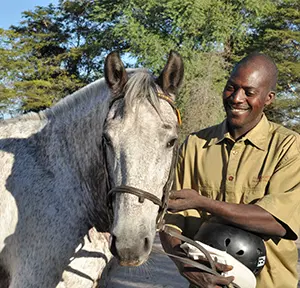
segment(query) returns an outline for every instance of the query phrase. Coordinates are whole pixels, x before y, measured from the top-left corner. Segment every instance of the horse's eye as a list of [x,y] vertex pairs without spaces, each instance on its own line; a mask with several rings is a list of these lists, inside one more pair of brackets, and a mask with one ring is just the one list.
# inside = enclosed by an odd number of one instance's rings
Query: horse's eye
[[103,138],[105,145],[110,146],[112,145],[112,142],[110,136],[108,134],[104,133],[103,136]]
[[167,143],[167,148],[172,148],[175,144],[177,140],[177,138],[175,138],[173,139]]

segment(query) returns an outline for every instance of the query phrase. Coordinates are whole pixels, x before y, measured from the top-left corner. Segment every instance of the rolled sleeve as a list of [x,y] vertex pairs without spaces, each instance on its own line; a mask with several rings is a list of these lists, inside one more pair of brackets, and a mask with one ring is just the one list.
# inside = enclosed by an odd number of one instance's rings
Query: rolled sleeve
[[299,137],[296,137],[296,141],[291,146],[282,159],[276,169],[269,182],[267,194],[255,204],[258,205],[270,213],[282,223],[283,223],[287,231],[286,235],[283,238],[294,240],[296,241],[300,226],[300,160]]

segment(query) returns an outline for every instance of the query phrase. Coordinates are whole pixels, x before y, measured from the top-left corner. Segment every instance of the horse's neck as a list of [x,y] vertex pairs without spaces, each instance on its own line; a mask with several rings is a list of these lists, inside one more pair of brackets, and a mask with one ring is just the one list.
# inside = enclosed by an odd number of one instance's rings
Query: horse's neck
[[43,144],[42,150],[47,162],[47,164],[57,177],[64,173],[74,176],[82,185],[75,189],[81,189],[83,201],[86,205],[97,206],[103,205],[101,197],[107,191],[98,191],[106,188],[104,166],[103,168],[102,136],[103,128],[109,107],[109,98],[108,94],[100,95],[90,99],[86,96],[81,102],[80,99],[68,101],[60,107],[55,107],[53,111],[49,110],[45,115],[48,119],[48,123],[38,136]]
[[58,156],[62,157],[76,168],[80,167],[80,173],[86,174],[87,170],[90,169],[91,163],[99,157],[99,150],[102,144],[102,136],[103,128],[109,107],[109,93],[107,89],[100,80],[87,86],[70,96],[68,96],[50,110],[46,112],[46,116],[49,122],[45,131],[49,140],[48,147],[47,146],[49,156],[54,155],[54,161],[56,162]]

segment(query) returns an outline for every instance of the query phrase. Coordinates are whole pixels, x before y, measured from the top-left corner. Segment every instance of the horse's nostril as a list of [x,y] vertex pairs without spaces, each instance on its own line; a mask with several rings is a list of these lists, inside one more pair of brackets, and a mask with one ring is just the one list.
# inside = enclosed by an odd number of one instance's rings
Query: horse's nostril
[[149,238],[147,236],[144,240],[144,247],[145,251],[149,252],[147,251],[149,251],[151,247],[150,248],[150,244],[151,246]]
[[112,234],[111,235],[111,244],[110,248],[111,252],[114,256],[118,258],[118,255],[116,247],[116,236]]

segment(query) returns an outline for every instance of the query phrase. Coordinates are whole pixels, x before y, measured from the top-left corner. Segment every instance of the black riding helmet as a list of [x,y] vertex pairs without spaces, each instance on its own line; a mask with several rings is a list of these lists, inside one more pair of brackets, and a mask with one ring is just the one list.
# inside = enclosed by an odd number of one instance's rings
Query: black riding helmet
[[205,222],[200,228],[194,239],[194,240],[199,241],[212,247],[219,250],[225,251],[247,267],[256,275],[260,272],[265,264],[266,258],[266,249],[262,238],[252,233],[236,227],[219,223],[211,222]]

